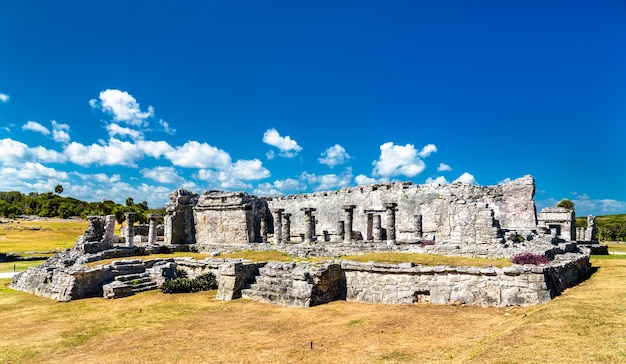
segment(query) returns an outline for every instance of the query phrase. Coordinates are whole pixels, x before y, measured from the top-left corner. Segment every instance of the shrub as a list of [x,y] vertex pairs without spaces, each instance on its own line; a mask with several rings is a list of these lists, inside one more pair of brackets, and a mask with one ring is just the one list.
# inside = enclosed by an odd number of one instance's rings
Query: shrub
[[163,293],[180,293],[197,292],[207,290],[216,289],[218,285],[213,273],[206,273],[201,275],[200,275],[193,279],[190,279],[182,275],[177,278],[167,280],[162,284],[160,288]]
[[550,263],[552,259],[546,255],[540,254],[527,253],[523,253],[512,257],[511,261],[515,264],[531,264],[535,265],[546,264]]

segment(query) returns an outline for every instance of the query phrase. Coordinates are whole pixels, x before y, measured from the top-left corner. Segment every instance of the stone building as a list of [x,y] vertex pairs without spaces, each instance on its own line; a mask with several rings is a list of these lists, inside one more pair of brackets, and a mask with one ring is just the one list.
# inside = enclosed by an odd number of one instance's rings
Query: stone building
[[575,241],[577,238],[576,233],[575,212],[569,209],[561,207],[549,207],[542,210],[538,216],[538,227],[541,229],[545,229],[549,230],[551,234],[568,241]]

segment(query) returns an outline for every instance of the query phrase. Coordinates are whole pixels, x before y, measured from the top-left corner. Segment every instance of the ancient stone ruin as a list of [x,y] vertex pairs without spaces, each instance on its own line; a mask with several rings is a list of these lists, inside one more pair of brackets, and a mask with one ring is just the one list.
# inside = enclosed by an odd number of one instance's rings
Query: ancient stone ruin
[[[593,217],[589,217],[587,230],[576,230],[574,212],[560,208],[547,208],[537,215],[534,200],[535,185],[532,177],[527,176],[500,185],[483,187],[460,184],[444,185],[416,185],[409,183],[393,183],[347,188],[337,191],[285,196],[259,197],[240,192],[206,191],[200,195],[183,189],[175,190],[169,197],[161,237],[156,215],[148,216],[150,223],[146,231],[134,226],[134,214],[127,214],[121,238],[113,235],[114,217],[90,217],[88,229],[73,249],[60,253],[46,262],[14,277],[13,288],[63,301],[95,296],[115,298],[158,287],[165,279],[176,277],[183,269],[190,278],[209,271],[216,276],[219,285],[217,299],[244,298],[292,306],[306,307],[336,300],[396,304],[429,302],[437,304],[458,303],[477,305],[527,305],[545,302],[585,278],[590,272],[588,245],[595,243],[595,227]],[[384,251],[393,251],[462,256],[510,258],[521,253],[546,254],[554,259],[549,265],[515,265],[503,268],[481,267],[420,266],[411,263],[393,264],[363,263],[341,259],[345,255]],[[156,252],[191,251],[211,253],[212,256],[241,250],[279,250],[296,257],[325,257],[324,261],[317,263],[251,262],[239,259],[208,258],[200,261],[187,258],[121,260],[95,267],[84,265],[89,262]]]

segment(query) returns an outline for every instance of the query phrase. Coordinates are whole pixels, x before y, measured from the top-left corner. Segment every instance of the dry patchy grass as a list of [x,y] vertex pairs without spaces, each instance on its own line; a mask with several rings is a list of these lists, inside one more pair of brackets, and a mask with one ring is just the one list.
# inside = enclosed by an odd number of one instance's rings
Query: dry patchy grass
[[506,308],[423,305],[384,305],[337,302],[306,309],[288,308],[242,300],[224,302],[215,300],[215,291],[189,294],[168,295],[155,291],[117,300],[90,299],[61,303],[4,288],[9,280],[0,280],[0,357],[9,363],[70,362],[145,363],[149,362],[280,363],[329,363],[333,362],[368,363],[450,362],[457,363],[512,363],[535,362],[576,363],[605,362],[626,362],[626,260],[593,256],[592,261],[597,271],[591,278],[548,303],[536,306]]
[[65,220],[42,220],[38,221],[18,220],[0,224],[0,252],[8,253],[12,252],[22,255],[29,255],[29,253],[37,253],[37,255],[63,250],[74,246],[78,236],[82,234],[87,228],[89,224],[85,221]]

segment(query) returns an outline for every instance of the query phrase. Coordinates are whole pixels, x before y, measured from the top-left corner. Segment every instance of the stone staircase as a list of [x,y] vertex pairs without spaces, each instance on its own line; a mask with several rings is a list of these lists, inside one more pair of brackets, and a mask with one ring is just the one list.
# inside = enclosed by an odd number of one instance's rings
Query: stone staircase
[[116,276],[115,279],[116,281],[124,283],[131,286],[133,293],[137,293],[149,290],[157,289],[158,287],[157,283],[153,281],[149,274],[146,272],[142,272],[144,273],[139,273]]
[[113,273],[115,274],[114,281],[103,286],[103,296],[106,298],[118,298],[128,296],[137,293],[158,288],[158,284],[153,280],[143,264],[142,260],[124,260],[111,263],[113,266]]
[[310,278],[309,274],[303,269],[295,263],[285,263],[271,262],[259,269],[259,274],[256,278],[256,282],[252,284],[250,288],[242,290],[242,298],[250,299],[255,301],[294,307],[310,307],[312,288],[313,284],[309,282]]

